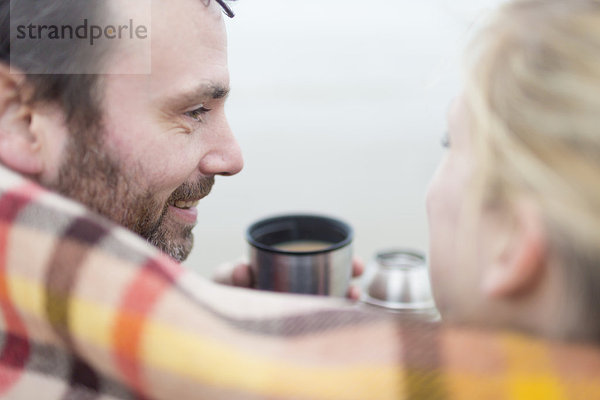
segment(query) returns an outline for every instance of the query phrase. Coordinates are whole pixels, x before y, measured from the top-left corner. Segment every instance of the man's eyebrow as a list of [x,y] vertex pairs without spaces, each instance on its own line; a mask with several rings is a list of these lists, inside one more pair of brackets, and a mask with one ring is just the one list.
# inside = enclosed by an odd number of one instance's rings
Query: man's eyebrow
[[226,98],[229,94],[230,90],[229,87],[227,87],[219,85],[210,85],[208,89],[208,93],[212,99],[222,99]]
[[168,97],[164,103],[165,109],[176,110],[183,109],[200,104],[201,103],[208,100],[215,100],[224,99],[228,97],[230,90],[228,86],[212,83],[204,83],[188,91]]

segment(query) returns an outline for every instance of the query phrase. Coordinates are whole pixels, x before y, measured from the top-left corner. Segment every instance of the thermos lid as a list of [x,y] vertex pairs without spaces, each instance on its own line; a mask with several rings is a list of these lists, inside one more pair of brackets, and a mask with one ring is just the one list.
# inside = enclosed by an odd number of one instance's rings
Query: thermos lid
[[362,299],[367,304],[394,310],[421,311],[429,311],[435,309],[425,256],[422,252],[413,250],[394,249],[377,252],[374,261],[370,264],[366,274],[366,282]]

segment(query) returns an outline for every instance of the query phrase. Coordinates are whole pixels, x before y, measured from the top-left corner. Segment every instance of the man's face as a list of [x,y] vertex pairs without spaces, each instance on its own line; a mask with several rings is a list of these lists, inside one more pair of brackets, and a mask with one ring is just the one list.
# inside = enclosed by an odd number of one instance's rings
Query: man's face
[[143,236],[175,259],[184,260],[190,252],[193,242],[192,229],[196,223],[196,202],[208,194],[216,175],[233,175],[240,171],[243,165],[240,149],[231,132],[224,114],[224,104],[229,88],[226,34],[220,10],[214,1],[207,7],[205,2],[198,0],[157,0],[152,3],[151,49],[152,71],[151,75],[110,75],[110,69],[119,70],[142,62],[142,57],[151,56],[136,48],[117,49],[106,74],[101,77],[103,122],[100,132],[71,132],[57,180],[49,185]]

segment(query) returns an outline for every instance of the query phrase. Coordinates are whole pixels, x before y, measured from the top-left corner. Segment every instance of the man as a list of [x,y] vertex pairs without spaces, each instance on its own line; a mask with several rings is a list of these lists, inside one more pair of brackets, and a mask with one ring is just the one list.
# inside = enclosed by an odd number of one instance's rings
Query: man
[[[40,184],[133,231],[176,260],[185,260],[192,247],[192,229],[196,222],[196,204],[211,191],[215,175],[230,176],[240,171],[243,164],[240,150],[225,119],[224,106],[229,90],[225,29],[220,7],[229,10],[225,4],[196,0],[152,1],[151,33],[146,0],[128,2],[32,1],[1,2],[2,36],[0,75],[0,160],[4,174],[6,201],[0,208],[7,222],[23,209],[36,208],[35,224],[48,224],[56,228],[46,244],[42,238],[10,241],[13,246],[0,252],[6,257],[31,255],[40,263],[24,260],[6,265],[6,282],[11,280],[9,271],[44,276],[43,307],[48,313],[33,320],[50,322],[51,331],[45,332],[30,327],[28,318],[4,321],[5,351],[14,356],[0,358],[5,371],[22,368],[34,358],[48,365],[63,364],[63,368],[41,369],[49,377],[71,380],[65,395],[84,396],[97,392],[127,398],[132,390],[160,397],[160,390],[150,389],[126,378],[132,374],[108,372],[118,381],[127,383],[127,389],[99,372],[109,368],[103,363],[56,349],[74,344],[73,317],[67,304],[90,293],[77,293],[64,282],[86,284],[79,271],[89,269],[94,292],[114,292],[124,298],[126,279],[111,279],[102,285],[102,276],[126,271],[121,255],[145,264],[156,280],[179,296],[182,284],[164,271],[184,273],[161,256],[127,247],[131,240],[117,239],[107,231],[123,232],[107,225],[73,204],[64,205],[68,212],[38,207],[36,196],[6,190],[16,178],[8,170]],[[35,386],[8,377],[0,392],[12,396],[40,396]],[[142,25],[142,36],[88,42],[96,26],[110,39],[129,21],[129,31]],[[98,266],[83,267],[83,254],[97,253],[99,245],[113,259]],[[249,285],[248,269],[243,267],[229,274],[234,283]],[[4,299],[10,310],[21,308],[16,298]],[[131,327],[120,325],[118,337],[126,336]],[[270,306],[262,301],[254,307],[268,313]],[[61,345],[46,337],[52,332],[63,340]],[[144,288],[137,287],[130,295],[144,297]],[[85,250],[74,248],[68,242],[86,243]],[[205,287],[202,292],[213,292],[212,302],[224,298]],[[192,302],[176,308],[182,310],[199,305]],[[152,307],[153,302],[146,298],[142,308]],[[95,222],[86,222],[82,233],[80,223],[89,218]],[[174,398],[167,389],[165,398]],[[365,323],[359,315],[356,323]],[[156,297],[154,289],[147,296]]]
[[[32,84],[26,78],[40,64],[50,72],[69,68],[52,59],[46,48],[36,52],[36,45],[28,46],[22,58],[13,57],[10,72],[7,65],[11,59],[7,48],[3,58],[6,64],[2,70],[3,98],[7,111],[2,118],[5,134],[0,137],[0,160],[6,166],[39,182],[45,186],[82,203],[92,210],[137,233],[176,260],[183,261],[192,250],[197,203],[210,192],[216,175],[229,176],[239,172],[243,165],[241,152],[223,112],[229,89],[225,27],[217,6],[208,8],[212,14],[204,12],[197,17],[191,12],[179,19],[175,6],[156,3],[154,13],[163,17],[153,19],[151,49],[148,37],[133,42],[125,37],[115,43],[95,44],[108,48],[88,51],[86,41],[78,46],[67,46],[66,53],[90,52],[84,55],[100,65],[95,74],[85,78],[75,75],[36,75]],[[43,22],[50,20],[62,28],[66,8],[73,21],[70,25],[77,26],[82,15],[91,14],[91,19],[117,26],[117,21],[144,21],[144,9],[111,6],[107,11],[97,5],[84,2],[70,5],[53,5]],[[43,85],[56,85],[55,95],[83,81],[78,97],[64,97],[66,109],[75,113],[69,119],[64,110],[34,86],[39,79]],[[248,268],[242,264],[221,274],[220,281],[249,287],[251,278]],[[24,15],[23,25],[34,38],[37,30],[29,22],[35,15],[36,1],[17,2],[15,17],[20,10]],[[151,73],[128,74],[150,60]],[[174,30],[170,24],[177,17],[182,29]],[[355,268],[357,275],[363,268],[359,261]],[[149,9],[150,3],[146,0],[139,3]],[[195,8],[205,7],[200,1],[196,1]],[[182,36],[203,40],[180,40]],[[358,295],[355,288],[350,294],[355,299]]]
[[[177,260],[185,259],[191,248],[196,202],[209,193],[215,175],[233,175],[243,167],[240,152],[224,118],[223,107],[229,84],[226,60],[226,42],[220,3],[195,0],[153,0],[151,41],[146,41],[137,21],[145,21],[144,1],[11,1],[10,21],[17,29],[8,29],[9,1],[1,1],[3,62],[0,68],[0,257],[0,336],[0,396],[13,399],[145,398],[166,399],[195,399],[279,398],[334,399],[462,398],[465,386],[485,398],[511,385],[498,383],[498,370],[511,376],[522,364],[489,365],[486,351],[501,343],[517,353],[530,343],[519,336],[483,337],[478,333],[398,320],[373,310],[353,308],[341,301],[260,293],[218,286],[199,279],[129,232],[134,231]],[[62,25],[84,26],[88,18],[88,35],[72,49],[57,37],[41,45],[36,41],[44,31],[48,37],[70,34]],[[480,350],[457,355],[458,345],[476,340]],[[107,40],[91,44],[92,25],[100,28]],[[139,37],[115,42],[115,35],[134,28]],[[22,32],[33,45],[19,53],[18,35]],[[41,14],[47,21],[34,25],[31,21]],[[545,359],[534,352],[527,362]],[[594,378],[583,381],[595,388]],[[53,194],[34,181],[63,195]],[[546,349],[546,342],[535,348]]]
[[[28,68],[33,68],[31,60],[13,60],[12,68],[24,71],[10,74],[6,52],[1,75],[3,114],[0,159],[4,165],[86,205],[91,209],[136,232],[177,260],[184,260],[192,249],[192,229],[196,222],[196,204],[211,191],[215,175],[235,175],[243,166],[241,151],[225,119],[224,106],[229,90],[225,27],[217,7],[205,7],[199,0],[189,4],[190,12],[182,12],[187,5],[174,3],[154,2],[152,27],[151,56],[143,50],[149,38],[131,43],[124,39],[111,43],[102,73],[87,77],[40,76],[35,79],[55,86],[56,90],[35,101],[36,86],[27,80]],[[70,105],[76,115],[68,117],[52,97],[83,80],[85,84],[80,95],[87,107],[75,104]],[[112,2],[107,20],[140,20],[140,10]],[[93,3],[82,2],[69,5],[81,9],[76,13],[65,4],[52,6],[58,20],[67,12],[76,15],[95,12]],[[151,74],[123,75],[146,61],[151,57]],[[33,50],[27,53],[39,57],[38,62],[51,62],[47,49]],[[173,20],[178,20],[180,29],[173,29]],[[65,97],[64,102],[74,102],[80,99]],[[73,46],[67,50],[74,52],[80,49]],[[3,35],[6,47],[9,35]],[[29,19],[36,17],[31,9]]]

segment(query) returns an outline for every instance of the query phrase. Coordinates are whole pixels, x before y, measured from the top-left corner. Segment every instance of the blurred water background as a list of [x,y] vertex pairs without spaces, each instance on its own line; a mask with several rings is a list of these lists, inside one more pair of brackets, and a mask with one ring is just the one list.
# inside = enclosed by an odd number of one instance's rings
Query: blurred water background
[[208,276],[217,265],[246,254],[245,229],[252,222],[262,217],[289,212],[311,212],[336,216],[350,223],[355,229],[355,254],[369,260],[377,249],[393,247],[406,247],[427,250],[427,225],[424,201],[428,183],[442,155],[440,140],[446,128],[445,117],[447,106],[461,88],[460,56],[475,23],[485,17],[501,0],[431,0],[409,1],[303,0],[242,0],[232,5],[237,17],[227,21],[232,92],[226,108],[230,122],[244,152],[245,168],[238,176],[218,178],[212,194],[200,202],[199,223],[195,231],[195,248],[185,264]]

